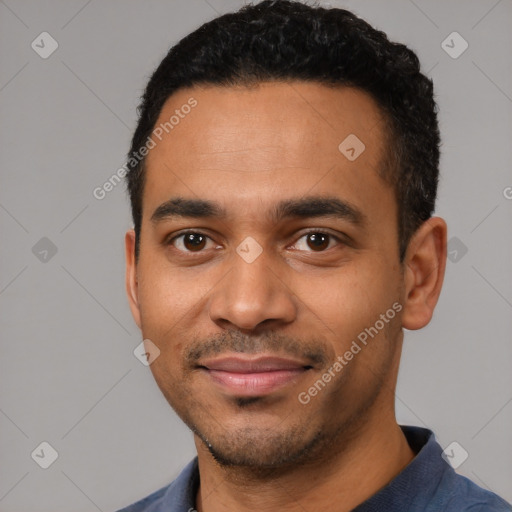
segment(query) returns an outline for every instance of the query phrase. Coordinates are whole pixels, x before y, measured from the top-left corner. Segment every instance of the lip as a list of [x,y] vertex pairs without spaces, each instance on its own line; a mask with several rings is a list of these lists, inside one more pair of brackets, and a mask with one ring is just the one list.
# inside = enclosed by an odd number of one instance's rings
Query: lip
[[241,397],[250,397],[266,395],[294,382],[312,366],[305,362],[292,359],[269,356],[260,356],[252,358],[237,356],[227,356],[203,361],[199,366],[208,374],[212,381],[228,393]]

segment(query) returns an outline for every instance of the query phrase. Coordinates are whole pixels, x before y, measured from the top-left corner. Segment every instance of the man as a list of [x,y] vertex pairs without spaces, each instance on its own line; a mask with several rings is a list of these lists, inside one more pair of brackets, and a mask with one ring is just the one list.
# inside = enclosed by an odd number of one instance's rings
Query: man
[[446,223],[433,214],[438,178],[439,136],[432,82],[420,73],[417,55],[345,10],[310,7],[297,2],[265,1],[207,23],[174,46],[153,75],[145,91],[130,154],[128,182],[135,228],[126,234],[127,290],[132,314],[143,335],[150,368],[165,398],[195,435],[197,456],[174,482],[124,510],[129,511],[378,511],[511,511],[507,502],[456,474],[444,460],[431,430],[397,425],[394,398],[404,329],[420,329],[429,323],[441,290],[446,261]]

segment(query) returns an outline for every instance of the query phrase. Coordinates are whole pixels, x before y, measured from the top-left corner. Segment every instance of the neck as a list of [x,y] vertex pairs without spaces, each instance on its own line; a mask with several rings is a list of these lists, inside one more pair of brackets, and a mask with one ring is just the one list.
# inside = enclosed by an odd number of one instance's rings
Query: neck
[[344,435],[330,446],[329,451],[312,462],[278,471],[263,473],[244,468],[219,466],[200,439],[196,438],[201,483],[196,499],[198,512],[216,512],[236,510],[241,512],[257,510],[264,512],[278,509],[288,512],[311,510],[331,510],[339,512],[348,512],[366,500],[387,484],[415,457],[393,415],[386,421],[381,417],[360,427],[348,438]]

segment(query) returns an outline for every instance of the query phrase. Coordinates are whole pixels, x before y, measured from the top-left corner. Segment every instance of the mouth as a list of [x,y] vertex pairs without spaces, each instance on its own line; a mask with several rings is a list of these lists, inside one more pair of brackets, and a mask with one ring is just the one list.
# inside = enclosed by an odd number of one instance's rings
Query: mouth
[[202,361],[198,367],[208,375],[214,385],[218,386],[225,392],[238,397],[251,397],[267,395],[286,386],[294,383],[314,366],[305,362],[292,359],[259,355],[253,358],[238,356],[228,356]]

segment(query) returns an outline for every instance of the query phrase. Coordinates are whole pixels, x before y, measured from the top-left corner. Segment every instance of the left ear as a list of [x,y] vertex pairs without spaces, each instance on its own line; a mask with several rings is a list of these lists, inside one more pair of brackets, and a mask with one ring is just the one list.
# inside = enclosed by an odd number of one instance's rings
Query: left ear
[[438,217],[432,217],[423,223],[410,239],[404,261],[405,271],[405,286],[404,309],[402,320],[402,326],[407,329],[412,330],[420,329],[430,322],[441,291],[445,273],[447,250],[447,226],[445,221]]

